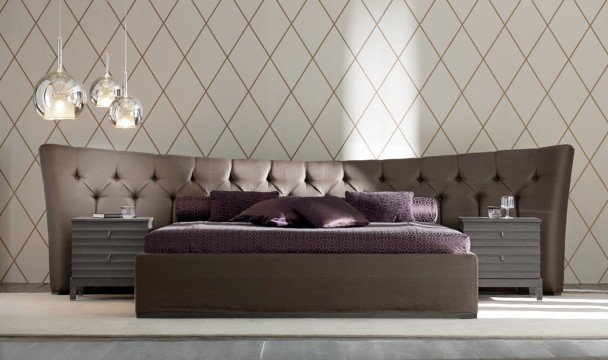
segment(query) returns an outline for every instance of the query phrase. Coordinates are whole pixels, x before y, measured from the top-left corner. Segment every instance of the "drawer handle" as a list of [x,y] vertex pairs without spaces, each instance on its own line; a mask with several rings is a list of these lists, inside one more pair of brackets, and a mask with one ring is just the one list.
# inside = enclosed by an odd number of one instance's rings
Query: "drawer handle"
[[504,237],[504,231],[500,231],[500,236],[503,237]]
[[111,236],[111,230],[109,230],[107,236],[109,239]]
[[111,262],[111,254],[108,254],[107,258],[107,262]]
[[500,262],[505,261],[505,259],[504,255],[501,254],[500,257],[500,261],[502,261]]

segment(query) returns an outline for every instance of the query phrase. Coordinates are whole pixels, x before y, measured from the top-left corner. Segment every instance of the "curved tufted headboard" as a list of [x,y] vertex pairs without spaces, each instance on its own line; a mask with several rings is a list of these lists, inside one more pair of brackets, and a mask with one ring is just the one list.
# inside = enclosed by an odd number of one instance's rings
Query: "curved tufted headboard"
[[71,243],[70,239],[71,217],[90,215],[95,212],[118,212],[121,205],[135,205],[139,216],[154,216],[156,228],[171,223],[173,199],[179,195],[205,194],[217,189],[243,191],[264,191],[277,190],[284,195],[320,196],[329,194],[343,196],[346,190],[364,191],[409,190],[420,196],[436,197],[440,205],[440,222],[446,226],[457,227],[457,216],[480,216],[488,205],[498,205],[500,195],[512,194],[516,196],[518,216],[537,216],[542,219],[541,269],[546,293],[560,293],[563,288],[563,267],[565,228],[568,194],[574,150],[569,144],[543,148],[406,159],[321,162],[274,161],[260,160],[236,160],[153,154],[82,148],[48,144],[41,146],[40,152],[45,191],[49,236],[51,289],[55,292],[66,292],[69,287]]

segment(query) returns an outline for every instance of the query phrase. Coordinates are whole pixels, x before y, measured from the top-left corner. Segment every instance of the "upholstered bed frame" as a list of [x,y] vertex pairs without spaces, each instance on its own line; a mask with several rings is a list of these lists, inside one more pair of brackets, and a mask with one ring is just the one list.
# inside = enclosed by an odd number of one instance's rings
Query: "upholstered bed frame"
[[[563,288],[563,266],[566,213],[573,155],[573,147],[565,145],[542,148],[408,159],[320,162],[215,159],[79,148],[47,144],[39,148],[45,189],[49,238],[51,291],[63,294],[69,290],[71,240],[70,235],[71,218],[99,212],[116,212],[121,205],[135,205],[139,216],[153,216],[155,228],[171,224],[173,202],[176,196],[208,193],[213,190],[262,191],[278,190],[283,195],[323,196],[328,194],[342,196],[346,190],[363,191],[411,190],[418,196],[434,196],[440,204],[440,223],[457,228],[457,216],[482,216],[487,205],[497,205],[500,195],[513,194],[517,200],[517,215],[542,218],[541,269],[545,294],[560,294]],[[221,313],[363,312],[386,313],[390,312],[443,313],[475,316],[477,309],[477,261],[475,255],[284,254],[140,254],[136,261],[136,305],[138,316],[146,316]]]

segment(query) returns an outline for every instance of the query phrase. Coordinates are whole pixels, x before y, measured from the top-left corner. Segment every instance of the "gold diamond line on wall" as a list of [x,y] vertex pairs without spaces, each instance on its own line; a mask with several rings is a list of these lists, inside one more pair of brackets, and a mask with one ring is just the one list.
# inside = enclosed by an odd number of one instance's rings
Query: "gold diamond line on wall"
[[[134,55],[129,85],[140,95],[147,115],[140,129],[119,131],[110,126],[103,111],[89,106],[77,122],[40,123],[31,106],[33,78],[54,68],[53,34],[55,18],[51,1],[0,0],[0,278],[2,282],[48,281],[46,221],[37,146],[48,142],[122,150],[221,157],[312,160],[407,157],[543,146],[568,142],[577,149],[569,205],[565,265],[567,283],[608,283],[607,191],[608,173],[608,99],[608,9],[605,1],[488,1],[396,0],[388,1],[332,0],[167,1],[135,0],[128,5],[133,30],[129,35],[129,53]],[[103,67],[101,55],[107,39],[97,31],[104,0],[68,0],[64,9],[66,69],[89,84]],[[121,1],[111,0],[109,50],[120,54]],[[119,74],[122,64],[117,62],[111,70]]]

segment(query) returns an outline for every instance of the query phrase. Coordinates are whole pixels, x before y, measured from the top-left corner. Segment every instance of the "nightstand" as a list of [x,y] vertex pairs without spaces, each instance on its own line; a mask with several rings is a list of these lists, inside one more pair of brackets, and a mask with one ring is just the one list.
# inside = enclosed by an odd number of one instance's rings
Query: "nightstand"
[[535,295],[538,300],[542,300],[542,280],[540,276],[540,231],[541,220],[537,218],[523,217],[508,219],[495,219],[479,217],[459,217],[460,229],[471,238],[471,251],[478,256],[478,267],[479,287],[528,287],[531,295]]
[[143,238],[153,227],[153,218],[143,217],[130,219],[116,218],[101,218],[79,217],[72,219],[72,249],[70,289],[70,299],[75,300],[77,295],[83,295],[83,287],[88,286],[119,287],[134,287],[134,268],[135,256],[143,250]]

